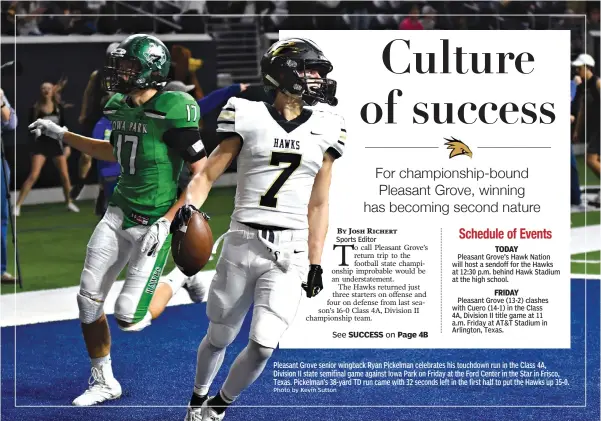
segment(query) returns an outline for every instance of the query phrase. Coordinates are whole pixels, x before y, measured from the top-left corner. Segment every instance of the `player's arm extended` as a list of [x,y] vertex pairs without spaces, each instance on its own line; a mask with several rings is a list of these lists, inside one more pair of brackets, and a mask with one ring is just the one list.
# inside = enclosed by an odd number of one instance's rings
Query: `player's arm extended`
[[222,141],[208,158],[206,163],[200,172],[193,177],[184,195],[186,202],[192,204],[199,209],[204,203],[213,184],[225,171],[229,167],[240,151],[242,144],[239,136],[232,136]]
[[222,141],[208,158],[203,158],[199,163],[202,167],[198,173],[194,174],[185,192],[181,196],[178,201],[165,216],[168,220],[172,221],[178,209],[186,203],[194,205],[196,208],[200,208],[204,203],[213,184],[225,171],[229,167],[240,151],[242,144],[239,136],[232,136]]
[[63,141],[78,150],[97,159],[112,162],[116,162],[117,160],[113,153],[113,147],[109,142],[98,140],[67,131],[63,136]]
[[334,159],[329,153],[325,153],[322,166],[316,177],[313,186],[308,208],[308,217],[309,233],[308,237],[309,255],[310,264],[320,265],[325,240],[329,224],[329,191],[331,182],[332,166]]

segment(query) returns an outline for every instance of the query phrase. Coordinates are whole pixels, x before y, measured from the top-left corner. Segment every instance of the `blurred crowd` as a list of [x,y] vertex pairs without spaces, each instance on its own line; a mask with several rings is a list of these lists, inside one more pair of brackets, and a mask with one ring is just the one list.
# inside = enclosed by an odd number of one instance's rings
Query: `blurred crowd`
[[361,1],[272,1],[115,1],[91,0],[87,1],[1,1],[2,34],[35,35],[71,35],[154,33],[211,33],[210,23],[258,23],[262,32],[276,32],[281,29],[399,29],[403,30],[466,29],[473,30],[570,29],[573,57],[584,51],[596,51],[593,38],[585,30],[583,14],[587,15],[588,28],[599,30],[599,1],[528,1],[506,0],[484,1],[393,1],[383,0]]
[[[202,14],[212,14],[211,19],[250,21],[258,15],[265,31],[275,31],[279,29],[479,29],[572,29],[582,25],[582,18],[573,15],[587,14],[590,26],[599,27],[599,2],[565,1],[514,1],[508,0],[480,1],[293,1],[111,1],[94,0],[90,1],[24,1],[2,2],[2,33],[9,34],[30,35],[55,34],[106,34],[148,32],[161,33],[179,32],[190,33],[205,33],[208,17],[195,15]],[[140,19],[142,14],[158,14],[163,15],[161,20]],[[127,17],[116,15],[133,14]],[[549,17],[550,14],[563,16]]]

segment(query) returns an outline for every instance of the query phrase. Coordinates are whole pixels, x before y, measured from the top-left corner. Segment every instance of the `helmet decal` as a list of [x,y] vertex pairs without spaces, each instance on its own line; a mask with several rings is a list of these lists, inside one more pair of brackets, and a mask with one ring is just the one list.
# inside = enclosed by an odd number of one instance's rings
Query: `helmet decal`
[[159,66],[162,66],[166,61],[166,56],[164,50],[158,45],[154,43],[151,43],[145,52],[144,56],[149,64],[154,64],[158,63]]
[[273,48],[274,48],[272,53],[270,54],[273,56],[277,56],[284,52],[286,50],[288,50],[294,52],[298,52],[301,50],[297,47],[295,47],[296,42],[292,41],[282,41],[279,43],[272,47]]
[[146,89],[151,88],[162,89],[167,81],[171,62],[170,54],[165,45],[156,37],[143,34],[135,34],[122,41],[116,49],[108,53],[103,73],[105,88],[108,91],[126,94],[135,89]]

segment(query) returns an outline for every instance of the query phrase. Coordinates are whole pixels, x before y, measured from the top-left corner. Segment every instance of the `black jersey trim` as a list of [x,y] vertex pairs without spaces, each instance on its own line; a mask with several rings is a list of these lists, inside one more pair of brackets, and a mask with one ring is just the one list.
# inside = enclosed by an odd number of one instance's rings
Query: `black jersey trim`
[[334,148],[332,147],[331,147],[326,150],[326,153],[330,154],[334,159],[337,159],[341,157],[341,153]]
[[[247,222],[239,222],[242,224],[254,229],[261,231],[279,231],[286,230],[289,228],[285,228],[277,226],[265,225]],[[273,239],[269,241],[273,242]]]
[[165,112],[163,112],[151,109],[146,109],[148,110],[144,110],[144,112],[156,114],[157,115],[165,116],[168,114]]
[[308,109],[304,108],[299,115],[295,119],[291,120],[287,120],[270,104],[264,102],[265,106],[272,117],[288,134],[307,121],[312,116],[312,111]]

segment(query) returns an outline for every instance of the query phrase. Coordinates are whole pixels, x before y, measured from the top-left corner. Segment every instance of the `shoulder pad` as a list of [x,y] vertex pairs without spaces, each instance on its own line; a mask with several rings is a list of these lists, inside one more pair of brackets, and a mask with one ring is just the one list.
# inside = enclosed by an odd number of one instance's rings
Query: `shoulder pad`
[[252,102],[241,98],[231,97],[222,109],[217,120],[217,132],[219,141],[227,138],[233,135],[238,135],[242,140],[242,137],[236,127],[236,112],[243,108],[246,102]]
[[217,120],[218,126],[218,131],[226,131],[230,124],[234,125],[237,105],[240,105],[239,101],[242,99],[234,97],[230,98],[222,109],[219,115]]
[[175,107],[182,104],[197,104],[196,100],[189,94],[184,92],[174,91],[166,91],[161,93],[157,99],[154,104],[154,110],[163,112],[167,113]]
[[113,113],[122,107],[125,96],[125,95],[118,93],[116,94],[115,94],[110,98],[109,99],[105,105],[103,110],[105,115],[109,115]]
[[145,116],[157,119],[166,120],[171,127],[181,128],[190,127],[198,127],[198,123],[200,119],[200,109],[195,99],[190,95],[184,92],[171,91],[167,91],[161,93],[157,100],[149,107],[145,111]]

